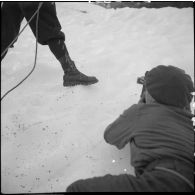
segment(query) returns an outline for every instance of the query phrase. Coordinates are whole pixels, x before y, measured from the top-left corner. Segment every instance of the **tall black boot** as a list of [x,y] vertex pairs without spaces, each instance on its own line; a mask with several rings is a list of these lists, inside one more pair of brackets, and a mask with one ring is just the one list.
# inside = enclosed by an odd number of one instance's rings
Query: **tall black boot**
[[67,49],[65,44],[63,40],[53,39],[55,40],[50,40],[48,43],[50,49],[55,56],[58,60],[63,68],[64,74],[63,81],[64,79],[63,85],[66,86],[72,86],[81,84],[82,85],[89,85],[98,82],[97,78],[84,75],[84,74],[78,71],[75,65],[74,61],[72,61],[70,57]]
[[98,82],[98,79],[96,77],[92,76],[87,76],[79,71],[76,67],[74,61],[71,60],[68,54],[65,55],[59,59],[58,59],[62,66],[64,70],[63,82],[63,86],[67,86],[84,85],[89,85],[94,84]]

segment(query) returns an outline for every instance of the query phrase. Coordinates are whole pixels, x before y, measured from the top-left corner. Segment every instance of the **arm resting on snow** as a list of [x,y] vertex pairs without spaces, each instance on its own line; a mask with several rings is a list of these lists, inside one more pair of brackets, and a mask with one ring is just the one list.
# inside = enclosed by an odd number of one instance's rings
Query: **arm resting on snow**
[[107,127],[104,133],[104,138],[106,142],[112,145],[114,145],[119,149],[121,149],[129,142],[131,134],[133,130],[136,123],[137,115],[137,108],[135,104],[128,109],[124,111],[122,115],[121,115],[112,123]]

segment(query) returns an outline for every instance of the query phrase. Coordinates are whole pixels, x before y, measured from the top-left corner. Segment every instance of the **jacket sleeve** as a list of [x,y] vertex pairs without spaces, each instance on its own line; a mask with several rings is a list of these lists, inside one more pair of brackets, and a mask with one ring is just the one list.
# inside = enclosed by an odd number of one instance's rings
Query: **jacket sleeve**
[[122,149],[130,140],[130,137],[134,128],[136,124],[137,116],[138,115],[137,108],[136,104],[126,110],[112,123],[107,127],[104,133],[104,138],[106,142],[112,145],[115,145],[118,149]]

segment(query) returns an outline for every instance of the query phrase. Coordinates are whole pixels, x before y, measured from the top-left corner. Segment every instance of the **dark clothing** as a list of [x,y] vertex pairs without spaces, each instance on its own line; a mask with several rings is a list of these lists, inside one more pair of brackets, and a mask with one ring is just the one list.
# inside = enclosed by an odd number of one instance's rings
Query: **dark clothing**
[[[55,3],[51,2],[4,2],[1,8],[1,60],[4,58],[9,48],[7,47],[13,47],[13,42],[18,36],[20,28],[21,23],[24,17],[25,17],[28,22],[30,21],[29,25],[33,33],[37,38],[38,42],[43,45],[48,45],[51,51],[60,63],[64,72],[63,81],[63,86],[68,87],[68,86],[83,85],[89,85],[94,84],[98,82],[97,78],[92,76],[88,76],[80,72],[76,67],[74,61],[70,57],[68,51],[64,42],[65,40],[65,35],[61,30],[61,26],[58,20],[56,12],[56,8]],[[34,13],[40,13],[38,18],[36,14],[34,18]],[[38,29],[38,36],[35,34]],[[38,26],[37,23],[37,17],[38,19]],[[31,19],[33,15],[33,19]]]
[[115,146],[120,149],[130,142],[131,154],[131,163],[136,169],[144,167],[153,160],[165,158],[173,158],[184,161],[185,163],[194,163],[193,153],[194,155],[194,133],[192,119],[193,115],[189,112],[175,107],[169,107],[159,104],[135,104],[125,111],[120,117],[107,127],[104,136],[105,140],[109,143]]
[[[121,149],[128,143],[130,143],[131,153],[131,163],[135,168],[136,177],[128,174],[124,174],[116,176],[108,175],[101,177],[97,177],[85,180],[79,180],[70,185],[67,189],[68,192],[99,191],[106,191],[151,192],[186,192],[193,191],[194,186],[194,134],[192,120],[192,114],[179,108],[165,106],[158,104],[145,104],[141,103],[132,106],[128,109],[116,120],[106,128],[104,137],[107,142]],[[159,166],[161,170],[157,169]]]
[[[19,33],[21,23],[24,17],[27,21],[28,21],[38,8],[39,2],[4,2],[2,7],[1,10],[1,54]],[[54,39],[56,40],[60,40],[64,41],[65,40],[65,36],[63,32],[61,30],[61,26],[57,17],[55,3],[49,2],[44,2],[41,7],[39,11],[38,37],[38,42],[43,45],[48,45],[50,41]],[[36,35],[36,16],[35,16],[29,25],[34,35]]]
[[160,161],[155,161],[145,168],[144,172],[141,174],[138,173],[136,177],[132,175],[128,174],[123,174],[115,176],[109,174],[102,177],[96,177],[88,179],[83,180],[79,180],[73,183],[67,188],[66,192],[189,192],[194,191],[187,182],[185,182],[177,176],[171,173],[164,171],[155,169],[156,165],[160,164],[161,166],[165,167],[169,167],[173,170],[181,170],[180,172],[184,172],[190,175],[191,180],[189,181],[193,182],[193,172],[191,172],[191,169],[187,168],[181,164],[177,161],[174,163],[168,160],[160,163]]

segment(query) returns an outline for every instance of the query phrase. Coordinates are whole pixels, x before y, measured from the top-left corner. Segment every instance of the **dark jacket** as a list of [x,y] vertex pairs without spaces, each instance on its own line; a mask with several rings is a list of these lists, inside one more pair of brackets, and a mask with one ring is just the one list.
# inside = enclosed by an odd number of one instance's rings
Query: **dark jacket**
[[170,158],[178,159],[184,161],[188,163],[194,163],[194,159],[193,155],[194,151],[194,135],[192,119],[192,114],[187,111],[178,108],[165,106],[160,104],[146,104],[140,103],[132,106],[128,109],[124,111],[122,115],[106,128],[104,135],[105,141],[115,146],[121,150],[127,143],[130,143],[131,155],[131,164],[136,168],[143,167],[152,161],[157,159]]

